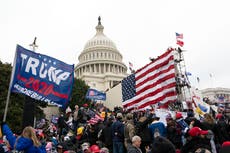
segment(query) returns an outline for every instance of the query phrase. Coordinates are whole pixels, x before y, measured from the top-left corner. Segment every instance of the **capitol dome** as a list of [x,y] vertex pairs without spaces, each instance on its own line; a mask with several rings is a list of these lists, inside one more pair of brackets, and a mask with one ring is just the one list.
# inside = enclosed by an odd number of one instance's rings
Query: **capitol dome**
[[101,24],[100,19],[99,22],[97,26],[96,25],[96,30],[97,32],[95,36],[87,42],[84,48],[84,51],[88,51],[93,48],[98,47],[105,47],[110,49],[117,50],[116,46],[115,45],[112,40],[111,40],[107,37],[104,35],[103,31],[104,27]]
[[104,27],[101,23],[101,19],[99,16],[98,20],[98,24],[96,27],[96,32],[95,36],[86,43],[82,52],[81,53],[78,58],[79,62],[75,68],[75,76],[78,78],[85,80],[88,85],[92,88],[98,89],[99,90],[104,91],[110,88],[120,82],[123,78],[127,76],[127,67],[122,61],[123,58],[120,52],[118,51],[116,46],[114,42],[106,36],[103,32]]

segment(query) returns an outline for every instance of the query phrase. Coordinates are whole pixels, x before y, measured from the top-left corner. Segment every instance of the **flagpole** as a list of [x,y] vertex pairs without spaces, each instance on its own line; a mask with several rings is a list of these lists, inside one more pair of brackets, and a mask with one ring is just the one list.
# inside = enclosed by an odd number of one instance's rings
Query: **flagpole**
[[[37,37],[35,37],[33,43],[28,46],[31,46],[32,47],[32,51],[35,52],[36,50],[37,47],[38,49],[38,44],[37,46],[36,41]],[[34,119],[33,126],[35,129],[36,123],[36,117],[35,110],[36,112],[35,104],[33,104],[32,107],[34,107]],[[29,99],[33,99],[31,98],[29,97]],[[32,103],[34,103],[33,101]],[[30,100],[30,102],[31,102],[31,101]]]
[[6,120],[6,119],[8,108],[10,97],[12,83],[15,72],[15,66],[17,53],[17,49],[16,49],[14,58],[13,67],[11,73],[11,77],[8,90],[6,103],[4,113],[3,122],[7,121]]
[[211,86],[213,89],[214,85],[214,82],[212,74],[210,72],[209,77],[210,75]]

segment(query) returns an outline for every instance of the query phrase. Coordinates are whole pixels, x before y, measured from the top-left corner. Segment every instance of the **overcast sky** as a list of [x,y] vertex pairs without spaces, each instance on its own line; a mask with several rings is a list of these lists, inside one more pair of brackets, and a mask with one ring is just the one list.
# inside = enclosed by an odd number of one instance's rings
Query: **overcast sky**
[[[156,57],[162,54],[169,46],[176,47],[176,41],[175,32],[183,33],[184,37],[184,45],[183,49],[187,50],[184,54],[187,71],[192,73],[190,80],[192,85],[202,89],[212,87],[219,87],[230,88],[230,21],[229,17],[230,13],[230,1],[226,0],[162,0],[158,1],[154,0],[78,0],[6,0],[0,2],[0,61],[5,62],[12,63],[17,43],[28,49],[32,49],[28,46],[33,42],[33,40],[36,35],[38,47],[37,52],[48,55],[63,61],[69,64],[78,64],[78,57],[82,51],[87,41],[95,35],[98,16],[102,18],[101,22],[104,27],[104,34],[114,42],[120,52],[123,56],[123,61],[127,66],[129,61],[133,63],[135,69],[140,68],[149,62],[149,57]],[[200,77],[200,83],[195,79]]]

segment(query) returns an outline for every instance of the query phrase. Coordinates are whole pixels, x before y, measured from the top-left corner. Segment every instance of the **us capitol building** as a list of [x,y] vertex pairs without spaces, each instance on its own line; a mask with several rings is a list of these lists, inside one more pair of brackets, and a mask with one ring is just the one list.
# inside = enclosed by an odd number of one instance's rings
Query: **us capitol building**
[[109,39],[103,32],[104,27],[101,23],[101,19],[102,18],[98,17],[98,24],[96,27],[96,32],[95,36],[86,43],[84,48],[78,58],[79,62],[76,66],[74,72],[75,70],[75,77],[84,80],[88,86],[89,84],[90,88],[92,88],[101,91],[106,91],[119,83],[123,78],[127,76],[127,69],[126,65],[122,62],[123,57],[112,40]]

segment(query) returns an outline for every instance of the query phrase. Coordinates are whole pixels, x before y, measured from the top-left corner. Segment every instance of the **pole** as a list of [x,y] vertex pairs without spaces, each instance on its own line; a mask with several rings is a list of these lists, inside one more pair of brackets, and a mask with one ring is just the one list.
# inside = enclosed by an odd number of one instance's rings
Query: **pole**
[[11,77],[9,86],[8,90],[6,103],[4,113],[3,122],[7,121],[6,120],[6,119],[8,108],[10,97],[12,83],[15,72],[15,66],[17,53],[17,49],[16,48],[15,55],[13,65],[13,67],[11,73]]
[[[25,99],[23,114],[23,120],[22,127],[23,125],[22,129],[23,128],[27,126],[31,126],[35,127],[36,120],[35,115],[36,108],[35,104],[35,100],[28,96],[26,96]],[[33,42],[31,43],[33,44],[28,45],[32,48],[32,52],[33,50],[35,53],[35,51],[38,46],[36,44],[36,40],[37,38],[35,37]]]

